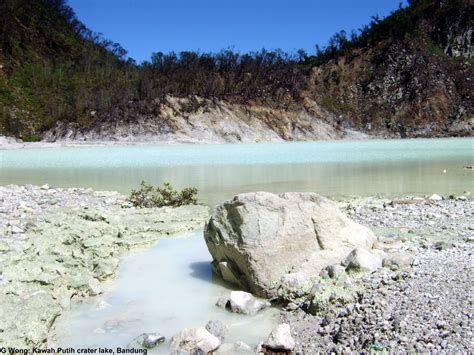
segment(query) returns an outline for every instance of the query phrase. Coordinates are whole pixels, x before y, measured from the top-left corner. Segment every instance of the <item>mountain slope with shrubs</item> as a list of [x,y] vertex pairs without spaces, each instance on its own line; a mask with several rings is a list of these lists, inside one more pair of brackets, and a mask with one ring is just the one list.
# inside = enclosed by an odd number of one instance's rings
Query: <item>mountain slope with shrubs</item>
[[370,135],[391,137],[442,136],[464,136],[473,134],[472,34],[474,6],[472,0],[411,0],[408,7],[401,7],[383,20],[373,16],[372,22],[358,31],[348,34],[342,31],[333,36],[326,47],[311,55],[302,51],[292,54],[276,50],[242,54],[227,50],[216,53],[154,53],[149,61],[139,64],[127,58],[125,50],[119,45],[103,38],[85,27],[63,0],[4,0],[0,4],[0,134],[15,136],[27,140],[142,140],[168,140],[171,135],[177,140],[200,141],[248,141],[334,139],[359,136],[353,130]]

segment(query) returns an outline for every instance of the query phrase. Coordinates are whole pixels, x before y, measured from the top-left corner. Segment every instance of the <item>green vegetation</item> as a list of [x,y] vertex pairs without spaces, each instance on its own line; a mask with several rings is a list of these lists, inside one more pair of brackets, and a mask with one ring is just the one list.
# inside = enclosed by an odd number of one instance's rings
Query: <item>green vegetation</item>
[[327,110],[331,112],[340,113],[346,113],[353,112],[354,108],[350,105],[345,103],[342,103],[339,101],[330,96],[324,96],[321,101],[321,105]]
[[196,195],[198,191],[197,188],[193,187],[186,188],[179,192],[173,188],[173,187],[169,182],[165,182],[162,188],[153,186],[142,181],[139,188],[136,190],[132,190],[131,194],[128,200],[133,206],[146,208],[167,206],[176,207],[185,205],[196,204],[197,202]]
[[[375,45],[381,41],[411,41],[426,21],[437,16],[445,19],[438,24],[441,29],[453,18],[463,17],[465,23],[471,21],[468,0],[441,1],[435,0],[411,0],[409,7],[401,7],[383,20],[374,16],[370,24],[349,35],[342,31],[332,37],[325,48],[317,48],[314,56],[301,50],[294,55],[278,50],[240,54],[228,49],[215,53],[185,51],[178,53],[154,53],[149,61],[137,65],[132,59],[126,59],[127,52],[118,44],[104,38],[84,27],[64,0],[1,0],[0,5],[0,133],[13,135],[24,138],[36,137],[59,121],[74,122],[80,127],[88,127],[104,113],[135,101],[162,102],[168,96],[225,100],[239,103],[258,102],[283,109],[300,108],[309,85],[308,79],[312,67],[323,64],[339,56],[346,55],[359,48]],[[440,54],[443,35],[442,31],[430,34],[429,51]],[[338,105],[334,97],[325,100],[327,109],[337,112],[348,112],[352,108]],[[202,102],[195,100],[181,108],[187,113],[202,108]],[[98,113],[92,117],[92,110]]]

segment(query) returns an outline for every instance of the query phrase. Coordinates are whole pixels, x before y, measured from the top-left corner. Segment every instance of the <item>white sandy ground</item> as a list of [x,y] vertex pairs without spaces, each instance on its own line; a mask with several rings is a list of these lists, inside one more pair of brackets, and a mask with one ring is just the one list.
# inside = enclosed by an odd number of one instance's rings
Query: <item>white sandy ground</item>
[[[47,142],[43,141],[37,142],[24,142],[14,137],[0,136],[0,150],[18,149],[27,148],[50,148],[73,147],[113,146],[132,146],[158,144],[230,144],[234,143],[223,140],[211,139],[202,139],[185,136],[173,135],[169,137],[154,137],[150,136],[144,137],[134,137],[122,140],[89,140],[85,141],[79,140],[65,140],[53,142]],[[340,140],[361,140],[382,138],[377,136],[370,136],[358,131],[351,131],[344,137]],[[273,139],[264,141],[242,142],[243,143],[276,142],[284,142],[284,139]]]

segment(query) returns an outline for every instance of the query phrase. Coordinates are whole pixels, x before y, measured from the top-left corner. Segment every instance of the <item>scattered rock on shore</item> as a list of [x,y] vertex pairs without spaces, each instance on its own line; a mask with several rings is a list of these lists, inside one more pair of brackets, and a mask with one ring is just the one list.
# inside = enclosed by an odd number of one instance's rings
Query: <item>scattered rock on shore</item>
[[221,344],[221,342],[216,336],[212,334],[204,327],[198,328],[186,328],[174,336],[171,341],[171,349],[174,353],[178,353],[203,354],[207,354],[212,352],[218,349]]
[[295,342],[291,334],[290,326],[285,323],[279,325],[274,329],[273,329],[268,338],[263,345],[264,348],[267,348],[273,351],[280,351],[291,352],[295,347]]
[[206,324],[205,328],[212,334],[218,338],[219,338],[222,342],[225,337],[228,331],[228,329],[224,323],[218,320],[211,320]]
[[159,344],[163,343],[165,341],[165,337],[160,334],[156,333],[143,333],[133,340],[128,346],[128,348],[145,348],[150,349],[155,347]]
[[[357,353],[373,351],[436,353],[472,352],[472,291],[474,282],[472,270],[474,246],[467,241],[474,237],[474,201],[455,198],[435,201],[422,200],[416,203],[392,204],[377,198],[363,198],[340,204],[356,220],[370,227],[379,235],[379,247],[387,251],[383,268],[354,281],[362,288],[356,292],[359,296],[347,302],[337,302],[337,298],[317,309],[313,316],[309,315],[299,307],[282,315],[282,321],[289,323],[294,333],[296,342],[295,353]],[[371,207],[376,204],[385,206],[375,209]]]
[[262,310],[271,306],[270,302],[264,300],[260,300],[255,297],[251,294],[243,291],[232,291],[230,294],[230,308],[232,312],[245,314],[249,315],[253,315]]

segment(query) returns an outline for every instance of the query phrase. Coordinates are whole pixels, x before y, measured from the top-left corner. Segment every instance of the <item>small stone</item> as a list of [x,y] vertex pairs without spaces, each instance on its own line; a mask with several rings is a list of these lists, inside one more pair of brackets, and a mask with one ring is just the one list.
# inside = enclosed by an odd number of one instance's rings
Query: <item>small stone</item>
[[201,353],[206,354],[214,352],[221,345],[221,341],[214,335],[209,332],[206,328],[202,327],[198,328],[186,328],[171,338],[171,350],[174,351],[188,352],[192,354]]
[[212,334],[218,338],[222,341],[227,333],[228,329],[224,323],[219,320],[211,320],[206,324],[205,328]]
[[382,267],[382,257],[365,249],[361,248],[356,248],[348,255],[343,264],[346,265],[346,271],[367,272],[372,272]]
[[327,272],[330,278],[335,278],[345,272],[345,268],[341,265],[340,264],[336,264],[334,265],[330,265],[326,267]]
[[143,333],[134,339],[128,346],[128,348],[145,348],[150,349],[155,347],[159,344],[164,342],[165,341],[165,337],[160,334],[156,333]]
[[262,346],[269,348],[273,350],[277,350],[292,351],[295,347],[295,342],[291,334],[290,326],[285,323],[276,327],[270,334],[267,340]]
[[217,306],[224,309],[231,305],[228,298],[222,297],[217,300],[216,305]]
[[395,252],[393,253],[389,253],[385,259],[383,261],[383,265],[384,267],[388,267],[392,269],[406,268],[411,266],[412,265],[414,260],[414,256],[411,254],[403,252]]
[[443,199],[443,197],[437,194],[433,194],[427,198],[430,200],[435,201],[442,201]]
[[256,298],[251,294],[247,292],[241,291],[232,291],[230,295],[230,307],[232,312],[245,314],[252,315],[256,314],[257,312],[271,306],[271,305],[268,301],[260,300]]
[[434,244],[434,249],[441,251],[446,250],[453,247],[453,244],[448,242],[443,241],[439,241]]
[[14,225],[14,226],[11,227],[11,230],[13,234],[19,234],[24,233],[24,230],[19,227]]

